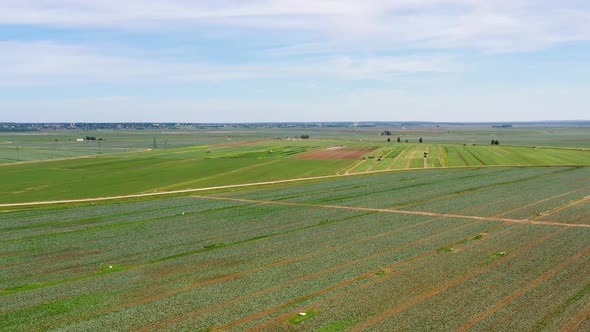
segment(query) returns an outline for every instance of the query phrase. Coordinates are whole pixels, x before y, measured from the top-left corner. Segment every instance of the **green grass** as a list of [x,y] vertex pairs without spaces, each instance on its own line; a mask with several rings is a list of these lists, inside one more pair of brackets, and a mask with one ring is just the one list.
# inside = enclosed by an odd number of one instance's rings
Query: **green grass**
[[490,255],[484,260],[481,263],[480,261],[480,265],[484,265],[489,264],[499,259],[504,257],[507,253],[502,251],[503,252],[496,252]]
[[[314,310],[310,309],[308,309],[291,317],[288,321],[291,324],[298,324],[304,321],[314,317],[318,313]],[[306,315],[301,315],[301,313],[303,313]]]
[[8,166],[3,166],[0,175],[0,202],[4,203],[53,199],[71,199],[87,197],[96,197],[213,186],[335,174],[347,167],[352,162],[347,160],[300,160],[283,157],[261,158],[242,158],[237,154],[230,157],[208,158],[176,158],[173,154],[162,157],[159,151],[154,153],[149,152],[112,157],[104,155],[94,158]]

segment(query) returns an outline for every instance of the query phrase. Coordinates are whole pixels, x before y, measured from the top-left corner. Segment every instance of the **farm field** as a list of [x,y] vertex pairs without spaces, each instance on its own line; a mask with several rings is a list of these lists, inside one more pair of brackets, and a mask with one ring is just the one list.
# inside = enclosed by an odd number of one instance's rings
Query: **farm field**
[[[304,331],[427,330],[582,330],[590,324],[590,224],[588,216],[590,189],[590,168],[565,166],[561,167],[504,167],[413,170],[352,176],[332,179],[234,190],[221,190],[181,197],[30,208],[6,208],[0,214],[0,320],[5,331],[155,330]],[[440,151],[439,147],[430,146],[429,151]]]
[[[242,143],[274,138],[278,135],[291,135],[289,131],[268,129],[257,129],[218,129],[155,131],[157,130],[91,130],[87,131],[77,130],[52,130],[36,132],[12,133],[0,132],[0,164],[5,163],[22,162],[38,160],[49,160],[116,153],[144,151],[155,147],[162,150],[196,146],[206,147],[213,145],[234,145]],[[93,140],[80,142],[75,141],[90,135],[98,140]]]
[[[540,166],[547,165],[590,165],[590,149],[536,148],[528,147],[450,144],[366,142],[362,141],[338,141],[330,139],[291,140],[281,139],[268,139],[208,145],[201,145],[90,156],[85,158],[16,164],[0,164],[0,203],[10,203],[100,197],[118,195],[149,193],[176,190],[310,177],[396,170],[449,167]],[[424,152],[429,154],[424,159]]]
[[[487,126],[444,125],[440,127],[425,126],[358,128],[226,128],[205,129],[185,128],[173,130],[46,130],[35,132],[24,132],[20,133],[0,132],[0,164],[26,161],[59,159],[127,152],[141,151],[151,149],[155,146],[161,150],[195,146],[209,146],[223,144],[236,144],[255,141],[291,138],[306,134],[325,143],[320,145],[328,147],[344,144],[348,147],[360,144],[366,146],[383,145],[387,137],[379,135],[385,130],[392,130],[392,136],[386,136],[395,141],[396,137],[402,138],[402,142],[408,139],[410,143],[415,143],[421,136],[428,144],[445,144],[488,145],[491,139],[499,139],[504,146],[588,148],[590,142],[587,127],[542,127],[526,126],[510,128],[491,128]],[[103,140],[77,142],[76,139],[92,136]]]

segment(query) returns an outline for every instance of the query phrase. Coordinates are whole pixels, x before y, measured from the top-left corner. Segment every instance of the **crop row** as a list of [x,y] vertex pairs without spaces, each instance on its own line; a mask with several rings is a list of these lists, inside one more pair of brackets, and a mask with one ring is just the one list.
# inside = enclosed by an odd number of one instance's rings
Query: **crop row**
[[[284,317],[312,308],[318,313],[314,318],[304,322],[305,329],[311,330],[339,322],[351,322],[353,330],[450,330],[458,327],[503,300],[508,299],[497,306],[498,311],[510,304],[512,299],[517,299],[536,288],[527,287],[532,282],[539,286],[545,286],[544,280],[537,281],[539,276],[545,275],[552,280],[559,280],[561,263],[572,256],[571,267],[579,267],[588,261],[590,249],[585,239],[589,232],[580,233],[572,230],[533,227],[515,227],[502,236],[470,242],[439,258],[399,273],[391,271],[377,277],[371,282],[359,284],[355,287],[294,307],[273,319],[272,326],[266,321],[252,328],[274,330],[285,324]],[[586,275],[584,283],[552,283],[553,291],[557,293],[563,290],[570,294],[583,290],[589,279]],[[527,330],[537,324],[536,320],[520,321],[516,319],[505,321],[493,315],[491,308],[489,318],[496,323],[524,325]],[[577,299],[571,303],[572,309],[580,310],[586,303]],[[520,317],[539,313],[523,307],[518,313]],[[543,312],[555,307],[537,299],[533,302],[538,305],[547,304]],[[581,250],[584,254],[579,257],[574,256]],[[501,329],[503,325],[496,325],[492,329]],[[500,250],[503,254],[495,255]]]
[[[249,249],[246,251],[242,251],[245,249],[237,250],[240,246],[235,247],[237,251],[236,253],[232,253],[240,263],[235,266],[236,273],[242,269],[244,264],[255,264],[262,263],[268,259],[279,259],[282,257],[287,257],[298,247],[293,245],[287,246],[273,247],[271,251],[266,250],[268,243],[262,246],[260,250],[263,250],[264,255],[255,259],[251,258],[243,257],[244,253],[254,253],[257,251],[252,246],[256,244],[257,240],[251,243],[247,243]],[[198,270],[192,270],[184,271],[187,273],[175,273],[170,276],[176,278],[181,277],[185,277],[189,280],[194,279],[194,273],[198,271],[199,273],[201,272],[200,267],[205,267],[206,265],[191,263],[182,263],[183,260],[190,259],[199,258],[200,260],[204,257],[214,255],[207,260],[219,261],[221,258],[216,258],[217,254],[222,254],[228,250],[234,251],[233,247],[229,247],[226,249],[222,247],[218,250],[206,251],[202,254],[185,256],[187,258],[180,257],[176,260],[171,260],[177,262],[176,269],[179,267],[191,267]],[[331,235],[336,230],[340,235],[340,232],[347,233],[340,228],[334,228],[335,224],[325,223],[320,227],[315,229],[298,233],[290,233],[278,237],[287,240],[292,241],[292,237],[296,234],[300,234],[300,240],[308,241],[309,235],[316,235],[320,229],[330,229]],[[13,295],[8,295],[5,297],[11,297],[18,298],[19,296],[26,296],[30,292],[36,298],[42,298],[44,291],[49,291],[54,292],[56,288],[61,288],[60,285],[34,290],[21,294],[17,293]],[[217,273],[216,271],[220,269],[226,273],[227,273],[232,265],[220,264],[222,265],[216,264],[209,265],[212,270],[213,276]],[[357,220],[351,220],[351,222],[346,222],[349,226],[352,233],[358,233],[358,226],[362,227],[362,223],[357,226]],[[147,271],[158,271],[157,266],[150,265],[148,269],[147,265],[144,273],[151,273]],[[395,222],[384,224],[382,225],[389,228],[392,227],[398,227],[401,223]],[[379,228],[373,227],[363,228],[364,229],[369,230],[375,235],[379,233]],[[314,236],[314,241],[321,241],[322,238],[332,238],[330,237],[326,237],[326,234]],[[371,218],[367,217],[366,222],[370,223],[374,225],[380,219]],[[309,243],[301,247],[301,250],[307,250],[311,247]],[[261,245],[271,240],[271,238],[260,240]],[[22,299],[12,303],[22,305],[22,303],[28,303],[22,301]],[[166,271],[170,271],[171,267],[165,269],[161,269],[167,276]],[[23,308],[21,314],[23,314],[30,311],[30,310]],[[151,282],[154,278],[148,276],[146,280]],[[141,294],[145,294],[146,290],[145,288],[141,288]],[[399,240],[406,241],[406,236],[398,238]],[[343,240],[349,240],[352,238],[349,233],[349,237],[343,238]],[[104,278],[108,278],[112,274],[107,274]],[[169,243],[170,239],[162,239]],[[73,300],[63,300],[68,303]],[[164,262],[154,264],[166,264]],[[182,279],[178,282],[182,285]],[[66,290],[70,287],[64,286]],[[226,232],[231,232],[227,229],[225,229]],[[316,216],[316,224],[317,222],[318,216]],[[126,271],[117,273],[127,273]],[[41,309],[37,307],[35,311]],[[7,310],[9,308],[3,308],[3,310]],[[136,289],[138,287],[135,286],[132,288]],[[320,215],[319,217],[320,221],[322,220]],[[167,282],[165,286],[170,285]],[[402,226],[405,222],[401,222]],[[245,242],[243,246],[247,246]],[[312,247],[315,249],[317,245]],[[74,283],[82,283],[81,281]],[[342,261],[338,259],[335,261]],[[122,297],[123,299],[129,297]],[[278,248],[284,248],[281,250]],[[207,278],[204,275],[203,278]],[[223,259],[227,260],[228,258]]]
[[[567,150],[525,147],[484,146],[448,144],[444,145],[436,144],[403,144],[397,144],[392,148],[381,148],[371,155],[376,158],[366,160],[350,171],[354,173],[375,170],[415,168],[431,167],[500,165],[555,165],[590,164],[590,153],[582,150]],[[428,154],[424,159],[424,152]],[[383,159],[377,158],[384,155]],[[390,151],[395,153],[386,154]]]
[[565,204],[561,207],[553,210],[549,210],[545,213],[540,215],[539,216],[538,220],[551,221],[557,221],[571,223],[590,224],[590,200],[586,197],[582,199],[572,199]]
[[[206,198],[183,198],[3,213],[8,223],[2,228],[0,318],[5,330],[59,330],[202,329],[219,327],[231,330],[283,330],[296,323],[300,329],[347,328],[446,330],[471,322],[495,329],[503,319],[518,327],[550,326],[554,317],[562,326],[584,308],[590,276],[575,272],[587,270],[589,230],[562,226],[507,224],[489,221],[349,210],[317,206],[289,206],[263,203],[269,200],[315,204],[436,210],[460,214],[524,216],[540,206],[552,208],[588,194],[584,180],[588,175],[586,168],[558,168],[438,170],[365,176],[224,193],[235,201]],[[561,294],[535,319],[523,320],[534,313],[519,301],[530,300],[537,309],[554,294]],[[308,319],[292,319],[301,311],[309,312]],[[240,202],[240,198],[258,199],[262,202]],[[520,307],[516,316],[507,309]],[[533,293],[546,294],[538,301]],[[527,193],[513,197],[518,190]]]
[[467,206],[471,209],[470,214],[490,216],[497,215],[514,218],[530,218],[553,208],[561,206],[573,199],[584,197],[590,193],[590,189],[583,180],[589,176],[587,168],[551,168],[505,169],[498,168],[473,170],[468,172],[454,170],[399,173],[337,180],[311,184],[292,186],[273,191],[253,190],[238,195],[257,200],[273,200],[319,204],[390,208],[449,213],[453,213]]

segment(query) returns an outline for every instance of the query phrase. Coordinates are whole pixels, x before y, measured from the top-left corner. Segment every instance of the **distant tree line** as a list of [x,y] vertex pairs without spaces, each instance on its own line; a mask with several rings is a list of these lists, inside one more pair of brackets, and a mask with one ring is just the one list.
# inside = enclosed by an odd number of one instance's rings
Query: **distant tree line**
[[[423,138],[421,136],[418,140],[419,143],[422,143],[423,142]],[[397,137],[396,141],[399,143],[401,142],[401,137]],[[387,142],[391,142],[391,138],[387,138]],[[408,139],[406,139],[405,142],[408,143]],[[383,134],[384,133],[380,134],[383,135]]]
[[491,141],[491,145],[499,145],[499,141],[495,139],[492,139]]

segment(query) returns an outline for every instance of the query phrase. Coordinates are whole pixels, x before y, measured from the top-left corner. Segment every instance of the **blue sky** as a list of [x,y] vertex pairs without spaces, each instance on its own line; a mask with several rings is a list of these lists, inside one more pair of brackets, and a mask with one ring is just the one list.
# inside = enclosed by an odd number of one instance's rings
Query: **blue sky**
[[590,87],[590,9],[589,1],[377,0],[304,1],[296,0],[235,1],[125,0],[1,0],[0,8],[0,122],[107,122],[111,121],[184,122],[333,121],[480,121],[589,120],[588,103]]

